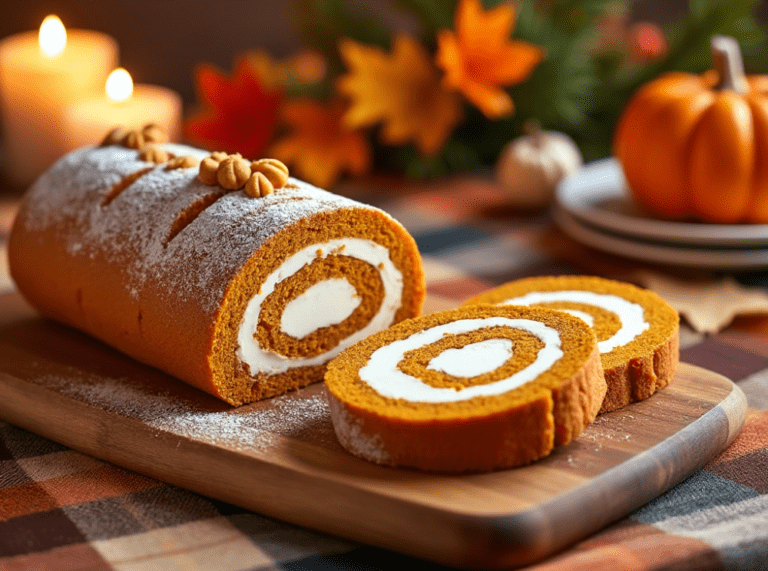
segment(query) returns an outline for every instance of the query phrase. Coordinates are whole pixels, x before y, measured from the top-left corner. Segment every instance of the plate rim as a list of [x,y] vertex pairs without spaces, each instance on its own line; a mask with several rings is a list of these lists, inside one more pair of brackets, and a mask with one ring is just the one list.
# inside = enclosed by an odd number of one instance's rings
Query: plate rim
[[554,207],[553,217],[560,228],[574,239],[586,245],[611,254],[640,261],[693,268],[740,270],[761,269],[768,267],[768,248],[710,249],[699,247],[687,247],[683,245],[648,242],[629,236],[610,233],[584,223],[560,207]]
[[571,215],[599,228],[630,237],[669,243],[705,246],[726,246],[741,247],[768,246],[768,224],[723,224],[670,221],[640,217],[595,207],[590,201],[585,201],[584,197],[620,197],[631,200],[620,163],[614,156],[591,162],[565,178],[557,185],[554,202]]

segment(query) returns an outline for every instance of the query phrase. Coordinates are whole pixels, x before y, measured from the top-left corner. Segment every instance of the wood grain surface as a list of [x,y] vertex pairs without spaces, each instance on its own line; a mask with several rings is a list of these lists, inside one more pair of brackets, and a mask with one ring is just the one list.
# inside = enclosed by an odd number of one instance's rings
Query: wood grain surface
[[452,566],[499,568],[531,563],[557,551],[636,509],[704,465],[734,439],[743,425],[747,403],[741,391],[724,377],[683,363],[671,385],[648,400],[599,417],[579,438],[533,465],[485,474],[450,476],[377,466],[349,455],[336,443],[321,383],[277,398],[235,409],[168,376],[140,364],[78,332],[38,317],[14,292],[0,296],[0,418],[78,450],[187,489],[280,519]]

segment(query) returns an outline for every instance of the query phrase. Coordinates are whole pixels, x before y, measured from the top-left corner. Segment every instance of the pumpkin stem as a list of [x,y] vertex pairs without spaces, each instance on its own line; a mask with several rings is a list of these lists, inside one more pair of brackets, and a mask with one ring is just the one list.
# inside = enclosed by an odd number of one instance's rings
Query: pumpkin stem
[[715,89],[726,89],[746,94],[749,90],[743,66],[743,61],[738,43],[733,37],[725,36],[713,36],[710,44],[714,66],[721,79]]
[[532,141],[536,147],[540,147],[543,141],[542,138],[543,133],[539,121],[535,119],[529,119],[524,122],[523,127],[524,132],[527,136],[531,137]]

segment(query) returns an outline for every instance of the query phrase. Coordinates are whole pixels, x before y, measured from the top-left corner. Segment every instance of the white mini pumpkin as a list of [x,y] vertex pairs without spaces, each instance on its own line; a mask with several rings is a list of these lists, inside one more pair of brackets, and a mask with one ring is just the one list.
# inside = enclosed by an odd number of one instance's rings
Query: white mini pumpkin
[[583,161],[580,151],[572,139],[563,133],[552,131],[542,131],[536,122],[530,121],[523,126],[527,134],[511,141],[501,150],[496,167],[496,180],[504,190],[510,205],[523,209],[536,209],[545,207],[551,202],[557,184],[564,176],[580,167]]

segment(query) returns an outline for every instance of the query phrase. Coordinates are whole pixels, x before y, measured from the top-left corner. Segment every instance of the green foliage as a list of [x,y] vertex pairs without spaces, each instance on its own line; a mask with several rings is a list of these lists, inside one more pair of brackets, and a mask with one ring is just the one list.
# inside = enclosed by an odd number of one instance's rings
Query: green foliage
[[317,49],[328,57],[329,74],[331,78],[344,71],[337,49],[338,41],[342,38],[350,38],[362,43],[389,48],[391,32],[368,13],[353,3],[345,0],[297,0],[294,6],[295,18],[299,31],[306,45]]
[[417,179],[424,179],[438,177],[451,172],[474,171],[483,167],[483,162],[478,155],[476,146],[460,137],[454,137],[447,141],[441,150],[433,156],[428,157],[421,155],[413,145],[408,145],[394,149],[390,147],[379,149],[384,152],[377,153],[381,159],[376,166],[381,169],[404,173],[409,177]]
[[[552,0],[547,18],[554,28],[570,34],[577,34],[586,27],[595,27],[595,23],[611,9],[617,9],[627,3],[615,0]],[[530,7],[532,2],[523,3]]]
[[[503,145],[522,133],[522,123],[533,117],[545,128],[565,132],[575,139],[587,160],[609,155],[612,136],[618,117],[631,96],[640,86],[667,71],[701,72],[711,66],[709,43],[711,37],[718,34],[734,36],[741,44],[748,73],[768,73],[768,38],[753,16],[760,0],[689,0],[687,15],[664,31],[670,46],[664,57],[648,63],[631,61],[626,45],[601,45],[602,21],[607,14],[627,12],[629,0],[515,0],[518,18],[511,37],[542,46],[547,55],[526,81],[509,89],[515,104],[515,115],[501,120],[490,121],[468,104],[465,121],[459,125],[444,148],[435,157],[422,157],[411,145],[398,148],[376,146],[377,166],[398,169],[420,177],[493,165]],[[344,71],[339,61],[336,47],[339,37],[350,37],[364,43],[387,47],[392,33],[349,0],[298,0],[300,29],[308,43],[322,50],[331,59],[330,78]],[[439,29],[452,28],[456,0],[391,0],[396,7],[419,22],[422,40],[429,49],[433,49]],[[483,0],[484,7],[490,8],[506,0]]]
[[404,11],[412,15],[422,25],[423,31],[422,35],[427,37],[435,35],[438,30],[443,29],[452,28],[453,24],[453,14],[457,0],[394,0],[394,3]]
[[667,30],[667,35],[670,40],[670,47],[666,55],[657,61],[638,68],[632,68],[611,78],[612,89],[623,95],[633,92],[641,85],[667,71],[683,71],[699,73],[711,67],[710,40],[713,35],[726,35],[734,37],[744,49],[760,45],[765,49],[766,36],[752,15],[761,0],[731,0],[724,2],[713,0],[689,0],[690,17]]
[[[588,24],[575,27],[568,23],[571,19],[568,15],[576,8],[561,12],[562,16],[554,18],[536,10],[531,1],[521,5],[514,37],[543,47],[547,54],[545,59],[533,72],[529,79],[509,90],[515,102],[516,110],[513,120],[518,126],[530,118],[536,118],[544,127],[565,130],[575,128],[584,122],[591,106],[586,95],[595,89],[598,79],[594,63],[589,55],[590,47],[597,35],[594,19]],[[561,0],[560,4],[576,4],[573,0],[566,2]]]

